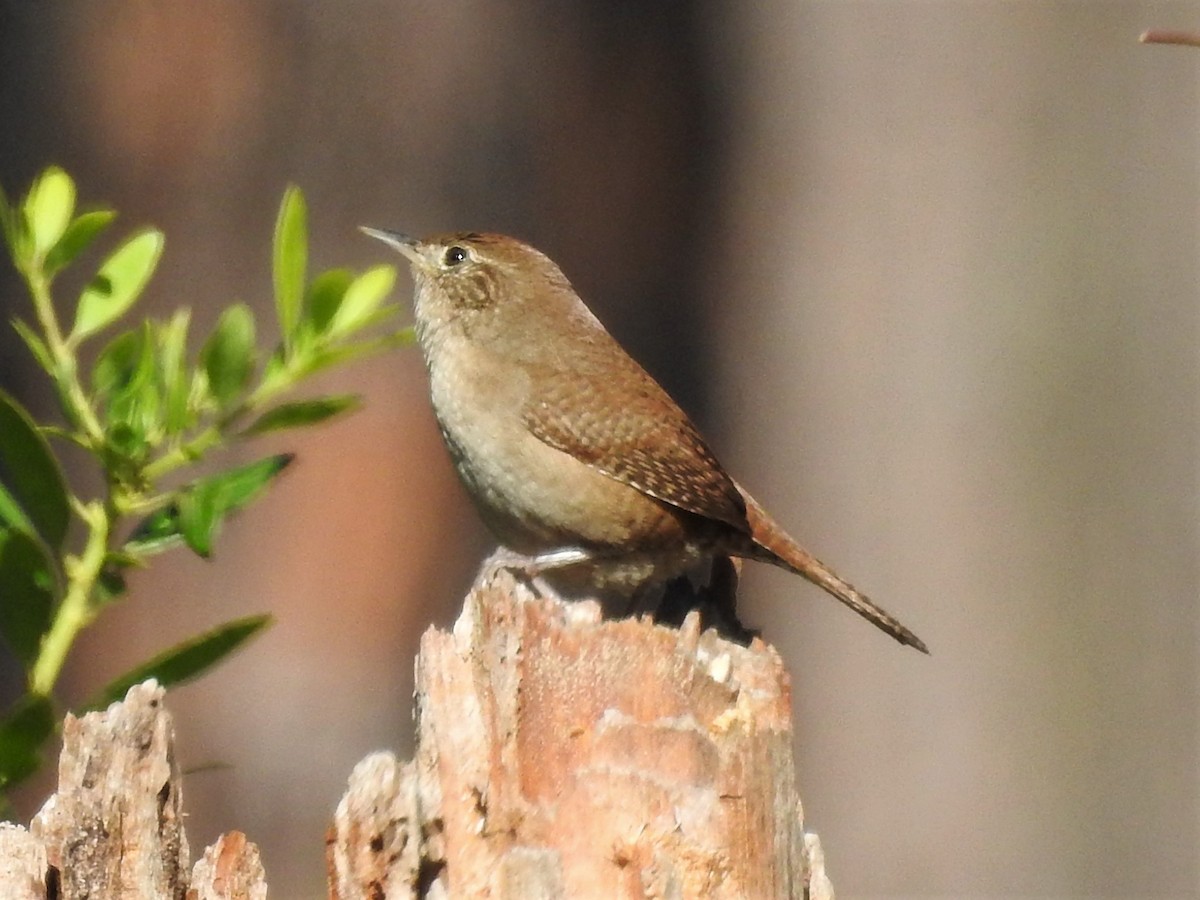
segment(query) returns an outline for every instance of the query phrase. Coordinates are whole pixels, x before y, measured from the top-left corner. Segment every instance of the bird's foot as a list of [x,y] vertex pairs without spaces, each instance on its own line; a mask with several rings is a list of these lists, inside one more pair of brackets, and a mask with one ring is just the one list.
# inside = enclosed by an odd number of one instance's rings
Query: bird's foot
[[506,570],[522,580],[540,597],[564,599],[556,589],[544,578],[544,573],[592,561],[592,555],[582,548],[570,547],[559,548],[534,555],[526,555],[501,546],[485,560],[476,579],[477,582],[490,581],[502,570]]

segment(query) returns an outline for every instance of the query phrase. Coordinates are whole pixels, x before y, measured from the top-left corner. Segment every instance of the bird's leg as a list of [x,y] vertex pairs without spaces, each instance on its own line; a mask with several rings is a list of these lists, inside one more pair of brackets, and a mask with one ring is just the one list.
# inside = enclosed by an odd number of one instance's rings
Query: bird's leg
[[652,582],[644,582],[630,593],[622,614],[622,618],[630,618],[643,613],[654,615],[663,601],[664,593],[670,584]]

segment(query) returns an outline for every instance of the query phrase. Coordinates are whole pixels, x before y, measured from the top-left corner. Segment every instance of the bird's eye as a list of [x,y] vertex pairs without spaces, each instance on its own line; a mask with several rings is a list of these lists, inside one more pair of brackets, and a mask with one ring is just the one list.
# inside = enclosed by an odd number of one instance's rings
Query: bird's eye
[[457,245],[446,250],[444,257],[444,264],[449,267],[457,266],[468,258],[467,250]]

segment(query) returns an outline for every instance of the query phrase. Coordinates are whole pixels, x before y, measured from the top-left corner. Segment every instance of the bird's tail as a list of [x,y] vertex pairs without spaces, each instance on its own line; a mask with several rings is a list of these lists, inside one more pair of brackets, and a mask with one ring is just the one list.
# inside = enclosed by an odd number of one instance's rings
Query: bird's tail
[[756,551],[762,551],[757,558],[797,573],[824,590],[901,643],[928,654],[927,646],[910,630],[795,542],[762,508],[748,493],[739,487],[746,503],[748,521]]

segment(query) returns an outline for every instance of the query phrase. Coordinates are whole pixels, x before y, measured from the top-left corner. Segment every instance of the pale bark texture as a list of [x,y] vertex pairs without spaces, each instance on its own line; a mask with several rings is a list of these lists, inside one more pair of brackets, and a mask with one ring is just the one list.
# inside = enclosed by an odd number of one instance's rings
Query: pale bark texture
[[45,900],[47,864],[45,847],[39,840],[22,827],[6,823],[0,823],[0,896],[9,900]]
[[371,756],[357,767],[331,830],[328,849],[332,896],[338,899],[431,897],[554,898],[832,898],[816,835],[805,835],[793,767],[789,680],[775,651],[758,640],[746,648],[700,630],[694,614],[678,630],[642,620],[604,621],[597,605],[538,598],[503,571],[473,590],[451,634],[432,629],[424,635],[417,667],[418,747],[414,761],[401,765],[390,755]]
[[248,841],[245,835],[236,830],[222,835],[215,844],[207,848],[193,870],[191,885],[186,895],[187,900],[265,900],[267,893],[264,869],[256,845]]

